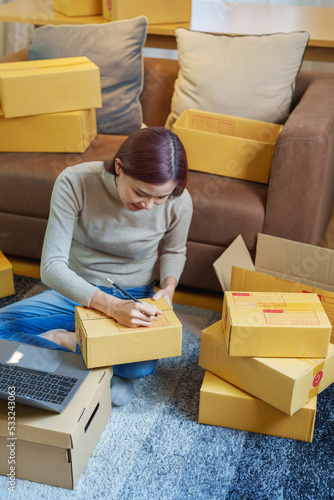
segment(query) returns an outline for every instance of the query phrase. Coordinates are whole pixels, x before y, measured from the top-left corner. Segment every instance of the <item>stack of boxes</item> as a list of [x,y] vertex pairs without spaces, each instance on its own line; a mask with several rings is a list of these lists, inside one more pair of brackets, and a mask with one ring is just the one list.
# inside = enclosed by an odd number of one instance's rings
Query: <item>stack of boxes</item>
[[111,21],[126,19],[136,17],[142,15],[146,16],[149,24],[188,23],[191,19],[191,0],[167,0],[153,0],[103,0],[103,17],[108,20]]
[[53,6],[54,10],[68,17],[95,16],[101,15],[108,21],[114,21],[128,19],[143,15],[147,16],[149,24],[184,23],[190,22],[191,18],[191,0],[153,0],[84,0],[53,0]]
[[4,63],[0,65],[0,152],[84,152],[95,137],[97,132],[95,109],[102,107],[101,85],[99,68],[86,57],[70,57],[64,58],[44,60]]
[[[53,9],[58,12],[64,15],[71,17],[89,16],[102,15],[102,0],[84,0],[86,1],[78,0],[53,0]],[[108,1],[111,3],[111,0]]]
[[[334,322],[334,302],[333,283],[319,283],[320,277],[326,275],[328,280],[332,280],[329,270],[334,258],[334,251],[259,234],[256,260],[256,264],[262,272],[251,270],[252,264],[245,246],[239,237],[214,265],[225,293],[221,320],[202,331],[200,348],[199,365],[207,370],[203,382],[200,394],[199,423],[232,428],[312,442],[316,410],[316,396],[334,381],[334,349],[332,329]],[[284,278],[278,278],[279,267]],[[231,274],[230,285],[225,277]],[[233,267],[233,260],[241,266]],[[308,273],[303,266],[306,262],[308,266]],[[303,280],[313,284],[304,284]]]

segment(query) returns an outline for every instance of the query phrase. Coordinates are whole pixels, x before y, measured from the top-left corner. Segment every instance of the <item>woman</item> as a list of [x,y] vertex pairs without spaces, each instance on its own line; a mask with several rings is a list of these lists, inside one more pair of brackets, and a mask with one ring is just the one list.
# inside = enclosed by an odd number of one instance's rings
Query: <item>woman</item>
[[[83,163],[66,169],[57,177],[52,194],[50,213],[41,260],[41,279],[50,289],[36,296],[3,308],[0,312],[0,337],[49,348],[80,352],[75,335],[74,307],[78,305],[83,305],[99,310],[127,326],[149,326],[156,315],[161,312],[156,306],[130,300],[115,288],[109,286],[106,278],[110,278],[137,298],[151,297],[156,300],[163,296],[171,306],[175,289],[185,263],[187,236],[192,214],[192,204],[190,196],[185,188],[187,177],[187,161],[184,147],[176,135],[162,127],[148,127],[131,134],[120,147],[112,161]],[[135,395],[133,379],[143,377],[154,373],[157,360],[153,360],[114,366],[111,391],[113,405],[123,405]],[[160,258],[160,289],[156,294],[153,286],[154,270],[159,250]]]

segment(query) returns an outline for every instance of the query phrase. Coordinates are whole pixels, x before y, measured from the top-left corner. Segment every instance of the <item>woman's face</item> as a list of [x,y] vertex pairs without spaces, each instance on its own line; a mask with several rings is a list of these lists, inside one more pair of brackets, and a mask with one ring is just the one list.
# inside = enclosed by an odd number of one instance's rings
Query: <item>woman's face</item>
[[142,210],[149,210],[155,205],[163,204],[168,198],[168,197],[173,191],[176,186],[176,181],[170,181],[164,184],[156,185],[137,180],[125,174],[122,169],[121,161],[117,158],[115,161],[115,169],[117,174],[116,181],[120,198],[124,205],[127,209],[134,212]]

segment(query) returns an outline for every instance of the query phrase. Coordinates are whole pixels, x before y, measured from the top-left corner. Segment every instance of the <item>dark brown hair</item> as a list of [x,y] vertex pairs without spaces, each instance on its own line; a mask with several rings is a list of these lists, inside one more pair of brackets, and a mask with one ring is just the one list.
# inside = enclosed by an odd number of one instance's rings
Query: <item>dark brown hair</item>
[[163,127],[146,127],[131,134],[120,147],[112,160],[106,160],[104,163],[104,169],[116,176],[115,165],[115,159],[118,158],[122,161],[122,169],[125,174],[135,179],[151,184],[159,185],[164,184],[172,180],[176,182],[176,186],[169,197],[179,197],[186,187],[188,167],[186,153],[183,145],[178,136],[169,130]]

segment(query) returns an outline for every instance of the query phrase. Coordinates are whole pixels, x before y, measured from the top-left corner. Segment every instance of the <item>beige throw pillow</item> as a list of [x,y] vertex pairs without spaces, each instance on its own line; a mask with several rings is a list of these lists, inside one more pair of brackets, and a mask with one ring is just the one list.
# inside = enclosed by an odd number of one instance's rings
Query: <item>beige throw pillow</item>
[[306,32],[281,33],[258,36],[254,35],[240,36],[217,35],[192,31],[179,27],[176,31],[177,46],[180,69],[175,85],[170,114],[165,127],[170,128],[175,121],[185,109],[196,109],[274,123],[283,123],[288,117],[292,100],[296,78],[300,68],[310,35]]

